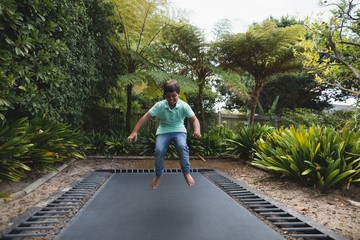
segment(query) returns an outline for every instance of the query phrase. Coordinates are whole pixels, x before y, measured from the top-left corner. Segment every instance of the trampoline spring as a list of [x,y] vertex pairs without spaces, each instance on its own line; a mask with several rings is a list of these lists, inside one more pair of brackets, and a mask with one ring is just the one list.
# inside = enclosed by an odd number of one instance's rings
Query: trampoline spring
[[311,239],[312,238],[316,238],[329,239],[329,237],[325,234],[291,234],[292,237],[303,238],[307,238]]
[[98,187],[91,187],[93,188],[84,187],[86,188],[82,187],[75,187],[77,188],[73,188],[71,191],[75,192],[86,193],[90,195],[91,195],[95,192],[93,191],[96,191]]
[[254,197],[258,197],[258,196],[250,192],[248,193],[244,193],[234,194],[230,194],[238,198],[243,198],[250,197],[250,198]]
[[252,209],[256,212],[261,212],[276,211],[281,211],[281,209],[279,208],[273,207],[271,208],[258,208]]
[[241,189],[237,186],[227,187],[221,186],[223,189],[229,192],[238,191],[243,190]]
[[298,228],[282,228],[282,230],[287,231],[317,231],[315,228],[311,227],[300,227]]
[[15,230],[18,231],[29,231],[42,230],[46,230],[53,229],[56,227],[52,226],[46,226],[42,227],[16,227]]
[[79,200],[65,199],[58,199],[54,201],[56,203],[60,202],[58,203],[69,202],[79,202],[79,203],[84,201]]
[[251,199],[248,201],[244,199],[240,199],[242,200],[244,204],[268,204],[270,203],[266,201],[261,199],[260,200],[252,199]]
[[275,222],[272,224],[280,226],[286,225],[284,226],[307,226],[309,225],[303,222]]
[[249,204],[248,206],[252,208],[263,207],[276,207],[274,205],[269,203],[264,203],[266,204]]
[[54,224],[56,224],[60,222],[61,221],[27,221],[23,223],[19,226],[26,225],[36,225],[34,224],[39,225]]
[[52,203],[47,205],[49,207],[72,207],[70,206],[75,207],[80,205],[78,204],[71,204],[73,203],[69,204],[56,203]]
[[298,220],[297,218],[292,216],[287,217],[283,217],[282,216],[278,217],[266,217],[266,219],[271,221],[282,220]]
[[80,189],[87,190],[93,190],[97,188],[95,187],[91,187],[81,186],[77,186],[72,189],[78,190]]
[[43,215],[48,214],[52,214],[56,215],[57,214],[66,214],[72,212],[70,211],[38,211],[37,214],[45,214]]
[[289,213],[285,212],[281,211],[283,212],[262,212],[259,214],[264,215],[279,215],[277,216],[284,215],[289,215]]
[[[261,198],[255,195],[254,196],[253,198],[239,198],[239,200],[249,202],[253,201],[254,202],[262,200]],[[249,197],[248,195],[247,197]]]
[[40,219],[55,218],[66,218],[63,216],[33,216],[29,219]]
[[80,184],[76,185],[76,187],[85,188],[95,188],[99,185],[95,184],[91,183],[93,184]]
[[65,196],[87,196],[90,194],[86,193],[77,193],[69,192],[62,195]]
[[[47,211],[58,210],[73,210],[75,208],[71,207],[46,207],[41,210]],[[69,212],[71,211],[67,211]]]
[[229,192],[232,194],[238,194],[247,193],[251,193],[251,192],[245,189],[240,189],[242,190],[230,190]]
[[47,233],[28,233],[26,234],[6,234],[1,237],[4,239],[18,238],[33,237],[44,237],[48,235]]
[[74,196],[66,196],[62,195],[64,196],[59,197],[59,199],[83,199],[86,197]]
[[239,200],[244,200],[246,199],[247,201],[251,199],[255,199],[255,200],[257,199],[258,201],[259,197],[258,196],[251,194],[248,194],[244,195],[236,195],[232,196]]

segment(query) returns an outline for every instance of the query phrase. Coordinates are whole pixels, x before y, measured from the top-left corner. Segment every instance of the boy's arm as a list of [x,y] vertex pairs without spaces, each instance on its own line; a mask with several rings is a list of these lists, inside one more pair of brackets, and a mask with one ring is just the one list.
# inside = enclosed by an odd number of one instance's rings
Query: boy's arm
[[188,119],[191,121],[191,122],[193,126],[193,135],[195,138],[199,138],[201,137],[200,124],[198,119],[194,114],[193,116]]
[[137,141],[138,133],[138,132],[145,123],[152,117],[150,113],[148,112],[146,113],[145,113],[137,123],[134,128],[132,132],[128,137],[127,139],[130,143],[132,140]]

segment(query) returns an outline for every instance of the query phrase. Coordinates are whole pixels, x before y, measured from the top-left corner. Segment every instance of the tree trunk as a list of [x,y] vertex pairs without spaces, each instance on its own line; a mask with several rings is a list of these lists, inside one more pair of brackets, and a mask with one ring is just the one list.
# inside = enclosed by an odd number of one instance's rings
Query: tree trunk
[[126,119],[126,124],[125,129],[127,133],[130,133],[131,131],[131,125],[132,107],[132,90],[133,86],[132,84],[128,84],[127,87],[127,102]]
[[256,110],[259,97],[261,90],[265,81],[262,79],[255,79],[255,86],[251,99],[251,110],[249,118],[249,123],[248,123],[251,128],[254,124]]
[[200,113],[199,120],[202,134],[204,132],[205,128],[205,113],[203,104],[204,100],[204,84],[200,83],[202,84],[199,84],[199,89],[198,87],[199,94],[198,98],[199,102],[199,107]]

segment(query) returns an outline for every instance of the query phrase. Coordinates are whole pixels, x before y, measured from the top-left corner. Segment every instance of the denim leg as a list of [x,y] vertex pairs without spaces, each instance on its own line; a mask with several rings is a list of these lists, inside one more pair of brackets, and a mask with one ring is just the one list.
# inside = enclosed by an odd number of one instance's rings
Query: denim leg
[[174,144],[178,154],[180,161],[180,163],[183,174],[186,174],[190,172],[190,164],[189,149],[186,140],[186,133],[182,133],[178,132],[180,133],[175,133],[173,138]]
[[156,176],[160,177],[163,175],[164,169],[164,159],[169,145],[171,140],[171,135],[169,134],[160,134],[156,136],[156,144],[154,153],[155,157],[155,170]]

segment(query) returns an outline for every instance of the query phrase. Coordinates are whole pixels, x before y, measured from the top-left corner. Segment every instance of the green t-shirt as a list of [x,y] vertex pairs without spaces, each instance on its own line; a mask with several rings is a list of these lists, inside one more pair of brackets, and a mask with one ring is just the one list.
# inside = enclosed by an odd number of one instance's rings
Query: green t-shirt
[[156,132],[156,135],[161,134],[172,132],[187,132],[187,131],[184,125],[184,119],[191,117],[195,115],[193,111],[189,105],[182,100],[178,99],[176,105],[172,110],[169,106],[167,100],[163,100],[156,103],[149,111],[150,115],[159,119],[159,125]]

